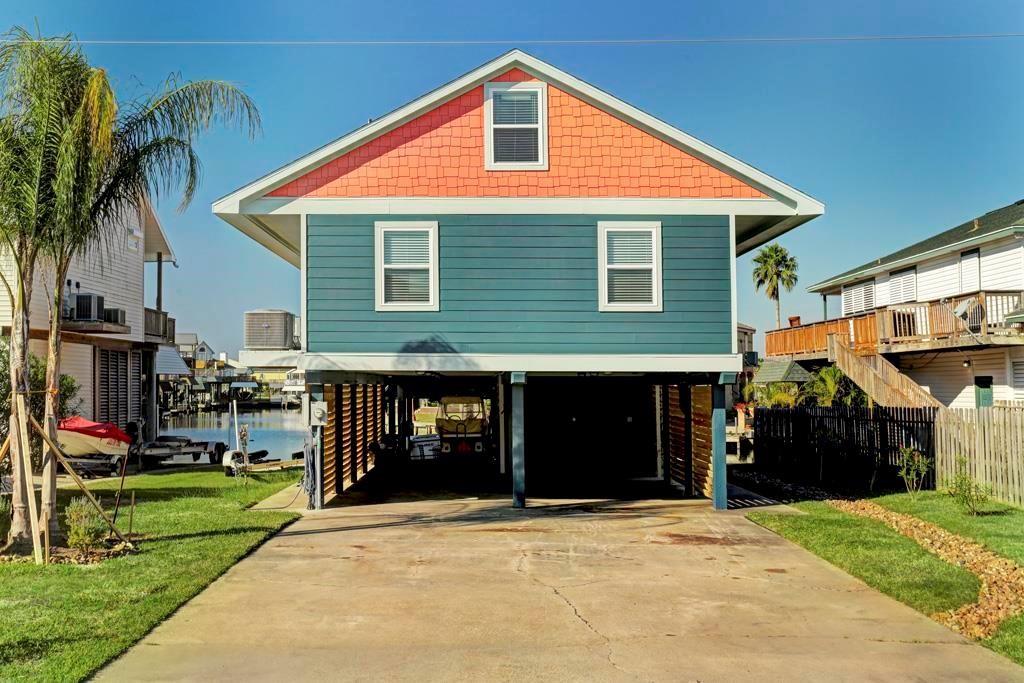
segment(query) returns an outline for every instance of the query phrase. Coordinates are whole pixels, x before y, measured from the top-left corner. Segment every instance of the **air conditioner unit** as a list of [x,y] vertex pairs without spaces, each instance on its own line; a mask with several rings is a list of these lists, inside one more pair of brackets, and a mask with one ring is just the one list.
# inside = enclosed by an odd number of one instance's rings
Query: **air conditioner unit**
[[72,319],[78,321],[103,321],[104,297],[96,294],[80,293],[72,294]]
[[289,312],[283,310],[269,309],[244,312],[244,348],[252,350],[286,350],[294,347],[295,333],[295,316]]
[[126,323],[126,312],[124,309],[114,308],[103,308],[103,318],[104,322],[124,326]]

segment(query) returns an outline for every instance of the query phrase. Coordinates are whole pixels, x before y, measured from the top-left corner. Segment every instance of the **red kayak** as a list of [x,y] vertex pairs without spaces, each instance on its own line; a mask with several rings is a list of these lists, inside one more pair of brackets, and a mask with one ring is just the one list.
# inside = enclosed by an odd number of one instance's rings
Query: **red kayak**
[[78,416],[74,416],[60,421],[58,428],[58,439],[61,446],[68,455],[73,457],[94,456],[125,456],[132,441],[131,437],[112,423],[99,423],[90,421]]

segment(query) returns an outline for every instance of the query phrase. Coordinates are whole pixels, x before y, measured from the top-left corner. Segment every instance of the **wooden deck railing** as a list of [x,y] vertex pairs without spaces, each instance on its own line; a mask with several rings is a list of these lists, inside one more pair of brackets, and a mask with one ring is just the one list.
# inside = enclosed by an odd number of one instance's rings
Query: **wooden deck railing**
[[859,354],[877,353],[880,345],[907,344],[924,342],[1023,334],[1021,329],[1005,323],[1006,315],[1024,305],[1024,294],[1019,291],[981,291],[941,300],[898,304],[855,316],[797,326],[766,333],[766,356],[824,355],[827,351],[827,338],[829,334],[843,335],[853,351]]
[[144,310],[144,328],[146,336],[158,338],[169,343],[173,343],[175,335],[175,320],[169,316],[165,311],[160,311],[146,307]]
[[791,356],[805,354],[825,354],[828,349],[828,336],[832,334],[844,335],[854,351],[872,351],[878,347],[876,312],[871,312],[850,318],[845,318],[791,327],[766,333],[766,355],[770,357],[775,356]]

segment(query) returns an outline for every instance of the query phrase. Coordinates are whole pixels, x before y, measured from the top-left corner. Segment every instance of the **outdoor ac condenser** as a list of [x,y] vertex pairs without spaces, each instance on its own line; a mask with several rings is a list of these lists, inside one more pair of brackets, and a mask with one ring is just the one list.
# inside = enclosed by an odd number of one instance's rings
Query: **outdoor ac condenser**
[[119,325],[126,325],[126,312],[124,309],[114,308],[103,308],[103,319],[105,322]]
[[104,297],[100,295],[87,293],[77,293],[71,295],[72,299],[72,307],[71,311],[73,320],[82,321],[103,321]]

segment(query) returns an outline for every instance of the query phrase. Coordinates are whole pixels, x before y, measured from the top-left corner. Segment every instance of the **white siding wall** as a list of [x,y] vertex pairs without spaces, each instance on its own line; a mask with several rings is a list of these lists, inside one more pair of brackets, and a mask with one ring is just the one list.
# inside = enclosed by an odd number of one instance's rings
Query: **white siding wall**
[[[1021,240],[1011,238],[980,248],[980,285],[971,287],[967,290],[961,289],[961,261],[959,252],[921,262],[917,266],[917,301],[929,301],[958,295],[966,291],[987,290],[1024,290],[1024,245]],[[875,276],[875,300],[878,307],[891,305],[893,301],[890,284],[891,274],[886,273]]]
[[945,256],[920,263],[917,268],[917,301],[924,301],[933,300],[953,296],[959,293],[960,286],[959,273],[959,253]]
[[[112,229],[109,240],[71,263],[68,276],[73,282],[81,282],[81,293],[95,293],[105,296],[105,307],[126,309],[126,325],[132,327],[129,335],[109,335],[110,338],[128,341],[144,341],[144,254],[143,233],[137,217],[133,216],[127,225]],[[49,306],[53,285],[52,269],[41,259],[37,266],[33,295],[30,308],[31,325],[35,330],[48,328]],[[5,292],[0,291],[0,325],[10,325],[11,307]],[[14,278],[13,258],[7,253],[0,255],[0,268],[9,281]]]
[[1013,240],[981,248],[981,290],[1024,290],[1024,246],[1019,239]]
[[[896,362],[904,373],[946,405],[955,408],[975,408],[974,377],[979,376],[991,376],[993,380],[993,397],[995,401],[1014,400],[1015,393],[1011,378],[1008,374],[1010,363],[1009,351],[1005,348],[961,353],[953,351],[915,356],[901,355]],[[971,359],[971,367],[963,368],[964,357]]]
[[[94,420],[94,347],[90,345],[68,343],[64,343],[62,348],[61,365],[61,373],[74,377],[80,386],[77,397],[79,402],[78,409],[79,414],[89,420]],[[47,352],[46,342],[42,340],[30,340],[30,352],[45,360]]]
[[885,307],[891,304],[890,287],[890,277],[888,273],[884,273],[876,276],[875,281],[875,290],[874,294],[876,307]]

